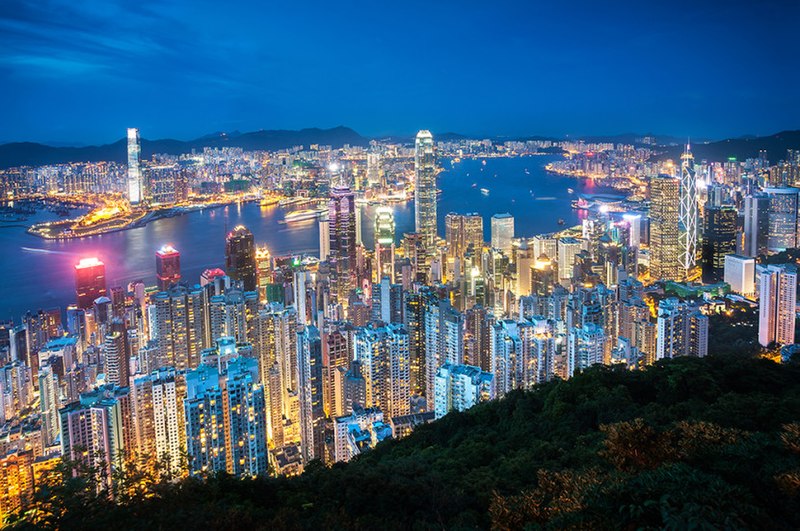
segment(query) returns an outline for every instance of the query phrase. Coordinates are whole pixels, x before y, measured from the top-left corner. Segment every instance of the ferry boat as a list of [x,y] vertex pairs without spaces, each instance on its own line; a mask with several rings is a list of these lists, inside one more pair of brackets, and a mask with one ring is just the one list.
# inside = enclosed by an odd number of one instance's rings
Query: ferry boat
[[284,218],[284,222],[287,223],[305,221],[315,219],[319,216],[320,213],[324,212],[324,209],[304,209],[287,213]]
[[490,190],[486,188],[481,188],[480,191],[484,196],[488,196],[490,192]]

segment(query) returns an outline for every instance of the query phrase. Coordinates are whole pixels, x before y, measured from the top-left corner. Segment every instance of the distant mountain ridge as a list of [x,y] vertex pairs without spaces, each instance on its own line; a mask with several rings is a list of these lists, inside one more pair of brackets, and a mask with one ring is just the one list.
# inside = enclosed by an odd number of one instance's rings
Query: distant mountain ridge
[[[329,129],[311,128],[297,130],[266,130],[244,133],[215,133],[188,141],[169,139],[150,140],[142,138],[142,158],[148,159],[155,153],[160,153],[176,155],[202,149],[206,147],[239,147],[245,150],[276,150],[289,148],[298,145],[308,146],[312,144],[330,145],[334,147],[340,147],[346,144],[364,146],[368,145],[369,139],[347,127],[340,126]],[[96,146],[74,147],[58,147],[32,142],[17,142],[0,145],[0,169],[19,166],[33,166],[77,162],[113,161],[123,163],[127,158],[127,143],[124,138],[112,143]]]
[[[772,135],[761,137],[748,136],[707,143],[691,143],[691,149],[695,160],[725,161],[732,157],[739,161],[743,161],[748,158],[757,158],[760,150],[766,150],[768,159],[772,164],[785,158],[787,149],[800,149],[800,130],[787,130]],[[667,159],[678,160],[683,150],[683,146],[669,146],[664,153],[658,157],[662,160]]]
[[[337,148],[347,144],[355,146],[367,146],[371,138],[363,136],[349,127],[339,126],[330,129],[310,128],[298,130],[263,130],[243,133],[238,131],[212,133],[187,141],[168,139],[149,140],[142,138],[142,158],[149,159],[155,152],[175,155],[202,149],[206,147],[240,147],[246,150],[279,150],[299,145],[308,146],[312,144],[330,145]],[[64,163],[108,161],[125,162],[127,156],[126,139],[121,139],[110,144],[78,147],[55,146],[31,142],[19,142],[0,144],[0,169],[18,166],[33,166]],[[757,157],[760,150],[765,149],[771,162],[784,159],[787,149],[800,149],[800,130],[790,130],[767,136],[759,137],[749,135],[720,141],[691,143],[696,160],[724,161],[731,157],[741,160]],[[658,159],[678,159],[683,148],[683,141],[677,142],[675,138],[662,135],[651,135],[658,139],[663,151]],[[608,136],[573,136],[569,140],[593,142],[633,143],[644,135],[628,133]],[[482,136],[499,142],[511,140],[564,140],[555,137],[539,136]],[[472,138],[455,132],[435,133],[436,141],[455,141]],[[414,136],[398,136],[376,137],[385,140],[413,144]]]

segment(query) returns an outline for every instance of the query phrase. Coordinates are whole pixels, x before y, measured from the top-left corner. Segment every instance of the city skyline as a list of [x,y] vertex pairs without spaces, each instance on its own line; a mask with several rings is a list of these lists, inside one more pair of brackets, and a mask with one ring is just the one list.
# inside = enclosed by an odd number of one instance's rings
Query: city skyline
[[521,2],[517,0],[372,3],[357,1],[284,3],[196,0],[6,0],[0,3],[0,226],[4,287],[0,308],[0,528],[153,528],[456,529],[799,528],[800,449],[800,108],[797,103],[800,2],[724,0]]
[[[96,144],[114,139],[121,124],[135,124],[154,138],[191,138],[214,131],[332,127],[344,123],[367,135],[410,134],[421,125],[433,131],[453,131],[468,135],[602,135],[629,132],[717,138],[791,130],[800,120],[800,112],[793,103],[798,45],[790,37],[799,6],[776,2],[763,3],[755,11],[745,2],[676,2],[662,6],[580,3],[568,6],[504,3],[494,6],[475,4],[405,5],[391,11],[356,4],[335,9],[320,3],[278,7],[262,13],[252,2],[241,2],[236,10],[207,2],[190,11],[183,1],[141,3],[134,8],[120,2],[56,3],[51,9],[26,0],[13,0],[0,8],[0,72],[7,81],[0,91],[9,111],[0,129],[0,140]],[[752,67],[781,72],[783,82],[765,84]],[[431,61],[417,61],[418,52],[427,54]],[[318,90],[320,78],[327,90]]]

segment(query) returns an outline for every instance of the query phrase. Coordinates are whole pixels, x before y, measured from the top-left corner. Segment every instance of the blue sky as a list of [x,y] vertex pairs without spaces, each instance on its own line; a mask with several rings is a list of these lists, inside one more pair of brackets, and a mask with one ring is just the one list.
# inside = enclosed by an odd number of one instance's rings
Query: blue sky
[[139,126],[143,137],[189,139],[214,131],[349,126],[366,135],[407,134],[422,128],[485,135],[581,135],[643,132],[717,138],[800,128],[800,40],[797,36],[800,2],[691,2],[503,1],[305,2],[173,0],[2,0],[0,8],[0,141],[26,140],[83,144],[108,142],[123,137],[125,127]]

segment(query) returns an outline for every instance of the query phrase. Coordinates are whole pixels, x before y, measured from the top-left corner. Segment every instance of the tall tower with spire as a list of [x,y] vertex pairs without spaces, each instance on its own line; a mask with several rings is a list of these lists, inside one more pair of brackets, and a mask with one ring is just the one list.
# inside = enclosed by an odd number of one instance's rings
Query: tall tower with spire
[[694,167],[694,161],[689,141],[687,143],[684,152],[681,157],[680,199],[679,216],[679,248],[681,265],[684,271],[684,275],[688,276],[696,266],[698,243],[698,220],[699,216],[698,207],[697,179]]
[[426,250],[428,254],[433,254],[435,247],[437,232],[436,174],[436,167],[433,136],[428,130],[420,130],[416,136],[415,149],[415,229],[422,239]]

